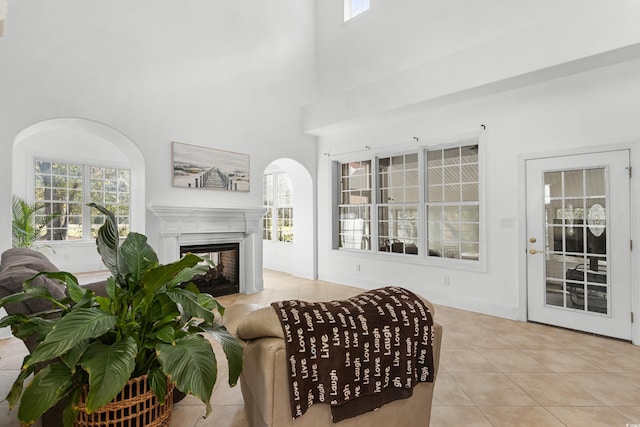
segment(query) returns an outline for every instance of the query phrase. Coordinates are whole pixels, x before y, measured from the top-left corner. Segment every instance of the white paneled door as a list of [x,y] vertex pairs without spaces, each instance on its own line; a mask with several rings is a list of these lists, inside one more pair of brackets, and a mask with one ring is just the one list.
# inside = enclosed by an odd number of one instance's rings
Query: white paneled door
[[628,149],[604,152],[526,160],[527,234],[527,276],[528,320],[624,339],[631,339],[630,208],[630,174]]

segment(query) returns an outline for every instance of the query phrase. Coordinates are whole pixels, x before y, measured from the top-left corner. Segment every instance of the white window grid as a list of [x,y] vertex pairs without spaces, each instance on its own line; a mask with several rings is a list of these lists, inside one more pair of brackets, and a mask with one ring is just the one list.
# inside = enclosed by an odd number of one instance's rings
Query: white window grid
[[294,237],[293,196],[293,185],[289,174],[283,171],[264,173],[263,180],[263,205],[267,208],[267,212],[263,218],[263,239],[289,243],[293,242]]
[[111,168],[77,163],[68,163],[38,159],[34,159],[34,203],[45,205],[45,209],[38,212],[35,219],[53,213],[60,213],[59,217],[51,221],[39,239],[43,241],[93,240],[97,234],[97,230],[104,221],[104,216],[88,206],[87,203],[93,202],[103,206],[113,212],[118,225],[119,235],[123,238],[130,230],[130,171],[126,169]]
[[[418,255],[430,259],[448,258],[447,262],[458,261],[478,265],[470,268],[484,268],[482,256],[483,238],[480,162],[478,136],[435,146],[422,147],[417,151],[408,151],[385,155],[374,156],[370,159],[338,163],[337,249],[370,250],[390,256]],[[369,190],[376,195],[375,202],[361,205],[346,203],[345,197],[352,196],[352,190],[344,185],[342,170],[347,164],[369,163],[378,166],[371,180],[375,187]],[[346,219],[364,217],[362,210],[366,212],[368,223],[377,225],[368,230],[369,241],[378,242],[375,248],[365,245],[356,244],[352,235],[355,226],[349,227]],[[430,156],[437,152],[441,153],[441,164],[428,166]],[[380,178],[379,174],[389,174],[389,179]],[[417,167],[413,166],[417,157]],[[393,167],[395,158],[397,167]]]
[[338,247],[347,249],[370,250],[371,235],[372,177],[371,160],[367,161],[347,162],[339,164],[338,177],[339,186],[338,203]]

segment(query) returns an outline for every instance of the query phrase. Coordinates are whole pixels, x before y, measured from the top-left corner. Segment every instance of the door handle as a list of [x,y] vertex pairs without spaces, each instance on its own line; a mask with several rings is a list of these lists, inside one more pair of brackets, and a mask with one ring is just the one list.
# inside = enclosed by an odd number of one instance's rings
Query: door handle
[[534,254],[540,253],[543,251],[539,251],[535,249],[530,249],[529,252],[529,254],[535,255]]

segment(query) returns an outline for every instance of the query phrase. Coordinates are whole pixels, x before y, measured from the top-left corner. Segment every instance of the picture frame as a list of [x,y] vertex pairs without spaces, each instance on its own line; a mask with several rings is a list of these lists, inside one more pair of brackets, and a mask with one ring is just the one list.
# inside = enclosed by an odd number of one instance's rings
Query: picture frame
[[196,189],[250,192],[250,155],[172,141],[172,160],[173,176],[172,183],[174,187]]

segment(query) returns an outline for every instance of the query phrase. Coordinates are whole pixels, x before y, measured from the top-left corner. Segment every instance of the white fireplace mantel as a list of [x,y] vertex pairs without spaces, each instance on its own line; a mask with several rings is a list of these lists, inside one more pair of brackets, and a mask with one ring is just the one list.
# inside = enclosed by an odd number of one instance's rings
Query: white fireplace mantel
[[254,208],[224,208],[196,206],[149,205],[146,209],[153,215],[159,226],[161,245],[158,255],[161,262],[166,263],[174,261],[180,257],[180,246],[185,245],[215,243],[240,243],[240,293],[253,293],[263,289],[262,260],[262,219],[266,211],[264,207]]

